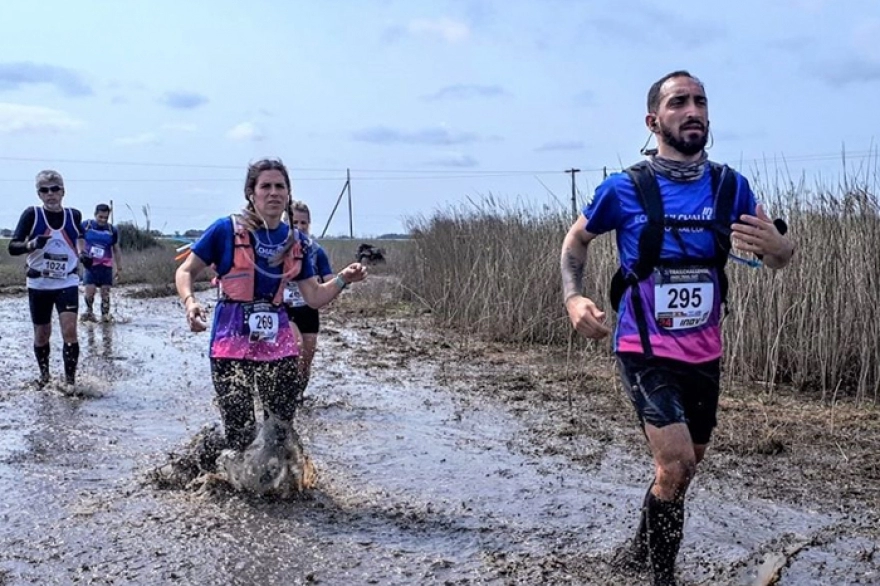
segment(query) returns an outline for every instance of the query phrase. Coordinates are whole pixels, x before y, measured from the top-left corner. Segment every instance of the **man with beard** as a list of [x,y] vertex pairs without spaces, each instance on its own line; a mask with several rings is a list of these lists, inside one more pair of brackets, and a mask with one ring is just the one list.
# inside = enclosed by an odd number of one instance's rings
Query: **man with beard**
[[709,132],[708,103],[702,82],[686,71],[674,71],[654,83],[648,92],[646,124],[658,141],[656,155],[604,180],[564,239],[561,255],[564,301],[572,325],[582,336],[599,340],[613,333],[596,301],[585,296],[582,282],[589,243],[604,232],[616,231],[620,267],[611,284],[611,306],[619,314],[612,341],[624,387],[637,414],[653,457],[655,472],[644,499],[637,535],[620,551],[619,560],[628,569],[651,570],[655,586],[675,585],[675,560],[683,534],[685,493],[698,465],[705,454],[716,419],[720,380],[721,338],[721,306],[726,300],[727,279],[723,271],[733,243],[741,251],[756,255],[768,268],[779,269],[788,263],[794,251],[782,220],[772,221],[757,202],[745,178],[728,167],[709,161],[705,150]]

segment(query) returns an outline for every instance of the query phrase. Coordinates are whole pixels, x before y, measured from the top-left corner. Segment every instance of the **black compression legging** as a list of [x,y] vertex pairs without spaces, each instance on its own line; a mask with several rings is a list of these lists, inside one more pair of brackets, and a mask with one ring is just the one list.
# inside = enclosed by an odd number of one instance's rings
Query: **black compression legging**
[[223,420],[228,446],[241,451],[255,439],[255,421],[254,388],[259,393],[259,397],[265,409],[285,421],[293,419],[300,383],[296,357],[289,357],[269,362],[260,362],[232,359],[211,359],[212,378],[217,397],[217,401]]

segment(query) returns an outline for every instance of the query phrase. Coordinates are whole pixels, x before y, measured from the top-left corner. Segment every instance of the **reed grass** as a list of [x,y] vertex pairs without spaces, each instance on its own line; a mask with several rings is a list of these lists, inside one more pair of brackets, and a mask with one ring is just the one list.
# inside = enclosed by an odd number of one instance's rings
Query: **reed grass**
[[[773,213],[786,219],[798,251],[785,270],[755,269],[732,263],[727,266],[730,279],[729,312],[723,324],[726,372],[737,379],[761,382],[770,394],[780,382],[831,400],[843,395],[877,404],[880,387],[880,217],[877,196],[870,177],[851,177],[839,185],[814,185],[764,181],[758,176],[752,188]],[[413,240],[400,272],[404,287],[431,310],[443,326],[455,328],[462,334],[525,344],[576,345],[598,354],[609,354],[610,344],[575,340],[562,303],[559,264],[561,242],[573,219],[564,212],[535,211],[523,205],[509,205],[491,196],[452,207],[409,221]],[[613,235],[606,235],[591,243],[585,281],[587,294],[607,310],[607,289],[618,262]]]

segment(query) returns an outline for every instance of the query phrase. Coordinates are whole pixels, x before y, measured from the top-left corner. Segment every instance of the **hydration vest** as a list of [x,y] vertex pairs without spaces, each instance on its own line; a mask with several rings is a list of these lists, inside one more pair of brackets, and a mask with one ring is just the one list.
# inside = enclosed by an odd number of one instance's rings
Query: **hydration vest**
[[[727,303],[728,279],[724,271],[731,248],[731,229],[732,213],[738,187],[735,173],[726,165],[708,162],[708,166],[714,198],[714,213],[712,219],[678,219],[665,217],[662,197],[654,170],[647,161],[642,161],[624,170],[635,187],[636,194],[647,216],[647,222],[640,235],[638,257],[632,269],[625,272],[621,266],[612,278],[609,295],[612,308],[617,312],[626,289],[630,288],[635,318],[645,358],[653,358],[645,310],[639,284],[653,274],[655,268],[662,267],[693,266],[711,267],[717,269],[722,305]],[[674,260],[664,260],[660,258],[667,227],[684,251],[684,242],[679,230],[683,228],[700,228],[709,230],[713,234],[714,252],[709,256],[687,257]]]
[[[233,242],[233,262],[229,272],[219,278],[223,300],[248,303],[255,301],[256,274],[256,264],[253,237],[249,230],[237,223],[234,217],[231,217],[234,235]],[[284,258],[282,266],[282,273],[274,277],[279,280],[272,301],[274,305],[282,304],[284,291],[288,282],[300,272],[303,260],[303,253],[300,241],[295,232],[292,236],[295,240],[294,245]],[[289,230],[296,231],[292,226]]]

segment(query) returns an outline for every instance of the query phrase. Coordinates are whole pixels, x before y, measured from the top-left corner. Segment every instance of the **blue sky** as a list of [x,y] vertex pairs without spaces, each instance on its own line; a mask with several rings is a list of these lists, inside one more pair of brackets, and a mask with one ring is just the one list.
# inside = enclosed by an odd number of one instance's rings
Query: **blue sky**
[[[150,205],[153,227],[169,231],[201,228],[243,204],[242,185],[247,161],[264,156],[280,156],[292,170],[295,195],[313,207],[313,230],[322,229],[351,168],[355,234],[368,235],[403,231],[405,219],[489,195],[534,207],[567,205],[571,184],[565,168],[579,167],[578,188],[585,199],[601,178],[603,165],[613,169],[636,161],[647,134],[643,123],[646,91],[654,80],[673,69],[687,68],[706,83],[715,143],[709,155],[751,174],[756,167],[835,182],[839,175],[844,144],[849,165],[873,163],[877,125],[873,116],[880,85],[880,4],[874,0],[746,0],[726,2],[622,0],[272,1],[3,1],[0,28],[0,227],[13,227],[24,207],[37,203],[32,178],[41,168],[57,168],[67,179],[67,204],[90,214],[96,203],[113,199],[117,222],[135,219],[143,225],[142,206]],[[331,234],[348,233],[348,220],[344,204],[329,228]]]

